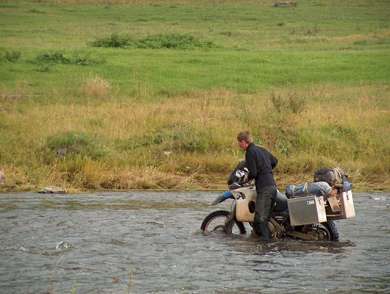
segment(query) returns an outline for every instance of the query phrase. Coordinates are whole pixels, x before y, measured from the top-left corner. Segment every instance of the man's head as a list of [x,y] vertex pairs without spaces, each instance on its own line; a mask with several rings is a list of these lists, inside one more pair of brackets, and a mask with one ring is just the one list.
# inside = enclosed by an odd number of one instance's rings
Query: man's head
[[249,144],[253,142],[253,140],[249,132],[247,131],[243,131],[238,134],[237,137],[238,144],[241,149],[246,150],[248,148]]

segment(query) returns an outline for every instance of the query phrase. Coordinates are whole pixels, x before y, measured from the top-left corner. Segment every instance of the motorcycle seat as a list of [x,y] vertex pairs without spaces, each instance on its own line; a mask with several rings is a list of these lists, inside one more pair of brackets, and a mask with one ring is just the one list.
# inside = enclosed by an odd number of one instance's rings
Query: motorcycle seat
[[286,195],[282,193],[278,190],[277,191],[276,196],[274,200],[274,204],[273,211],[276,212],[282,212],[286,210],[287,210],[287,199]]

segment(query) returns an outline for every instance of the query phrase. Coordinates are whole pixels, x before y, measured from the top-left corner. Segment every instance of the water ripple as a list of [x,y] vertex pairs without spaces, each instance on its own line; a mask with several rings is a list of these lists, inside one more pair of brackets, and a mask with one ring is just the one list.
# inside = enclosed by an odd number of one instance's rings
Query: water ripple
[[390,194],[355,194],[356,218],[337,222],[341,237],[340,243],[286,240],[264,244],[245,236],[227,236],[223,234],[203,235],[199,229],[202,219],[215,208],[207,206],[217,193],[174,193],[132,192],[71,195],[43,195],[32,193],[2,194],[0,200],[0,289],[7,293],[67,293],[71,292],[90,293],[256,293],[370,292],[390,293],[390,246],[389,231],[390,217],[388,213]]

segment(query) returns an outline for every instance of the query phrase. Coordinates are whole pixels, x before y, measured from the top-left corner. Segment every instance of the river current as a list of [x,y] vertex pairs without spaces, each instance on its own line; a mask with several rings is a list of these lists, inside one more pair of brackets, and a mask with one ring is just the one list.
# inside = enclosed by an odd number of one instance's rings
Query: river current
[[130,192],[126,193],[103,193],[68,195],[45,195],[33,193],[0,194],[0,293],[316,293],[390,293],[390,193],[354,193],[356,218],[336,222],[340,235],[340,242],[309,242],[286,240],[265,244],[246,236],[228,236],[221,234],[203,235],[199,229],[202,220],[210,212],[219,208],[228,208],[227,204],[214,207],[209,205],[218,192]]

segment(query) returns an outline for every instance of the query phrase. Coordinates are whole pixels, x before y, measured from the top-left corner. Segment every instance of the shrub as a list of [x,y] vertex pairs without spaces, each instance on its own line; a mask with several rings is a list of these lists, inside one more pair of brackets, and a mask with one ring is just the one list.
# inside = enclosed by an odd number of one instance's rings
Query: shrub
[[286,96],[283,96],[279,94],[272,93],[270,98],[273,108],[279,113],[291,113],[298,114],[302,112],[305,108],[306,104],[306,102],[304,98],[300,97],[294,93],[291,93]]
[[214,43],[209,41],[203,41],[199,40],[193,36],[188,34],[164,34],[153,35],[137,40],[133,40],[128,36],[125,35],[111,34],[111,36],[104,38],[99,39],[93,42],[92,41],[92,46],[97,47],[122,48],[127,48],[152,49],[160,49],[164,48],[169,49],[181,49],[204,48],[210,48],[215,47]]
[[159,49],[163,48],[172,49],[181,49],[202,48],[211,48],[216,46],[212,42],[206,41],[201,41],[197,39],[191,35],[187,34],[172,34],[162,35],[161,34],[157,35],[149,36],[136,42],[136,48],[142,48]]
[[92,56],[90,53],[85,53],[75,52],[71,54],[66,54],[60,51],[53,52],[47,52],[39,54],[35,58],[34,63],[43,64],[62,64],[85,65],[93,65],[103,63],[104,59]]
[[10,50],[6,50],[2,52],[0,52],[0,59],[4,61],[12,62],[12,63],[16,62],[20,59],[21,55],[21,53],[20,51]]
[[106,61],[102,58],[98,58],[100,57],[93,56],[89,53],[76,53],[78,52],[74,53],[73,54],[70,59],[70,63],[76,65],[83,65],[83,66],[100,64],[105,62]]
[[64,55],[64,53],[58,51],[56,52],[50,52],[42,53],[36,56],[35,61],[39,63],[48,63],[65,64],[69,64],[70,62],[69,58]]
[[48,159],[52,159],[54,156],[62,158],[74,157],[75,156],[86,157],[94,159],[100,158],[105,154],[104,149],[99,145],[95,139],[84,133],[74,132],[65,132],[47,138],[45,149],[49,151]]
[[129,37],[124,35],[112,34],[111,35],[111,36],[95,40],[92,44],[93,47],[97,47],[114,48],[123,48],[127,47],[132,43]]
[[37,9],[34,8],[29,10],[26,12],[40,14],[44,14],[47,12]]

